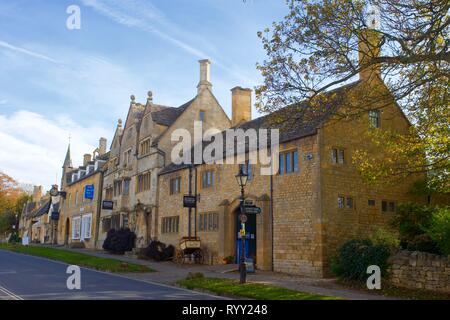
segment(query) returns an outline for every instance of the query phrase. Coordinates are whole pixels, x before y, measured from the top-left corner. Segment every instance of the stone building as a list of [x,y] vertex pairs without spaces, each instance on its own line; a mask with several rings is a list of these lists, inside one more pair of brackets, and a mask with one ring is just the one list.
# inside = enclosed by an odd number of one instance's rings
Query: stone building
[[119,120],[110,150],[110,158],[104,175],[103,188],[103,199],[113,201],[113,209],[102,209],[101,214],[101,227],[98,245],[100,248],[108,231],[112,228],[128,227],[137,234],[137,248],[147,246],[150,240],[157,237],[157,213],[155,209],[157,204],[157,190],[158,174],[161,169],[170,163],[172,148],[171,134],[177,129],[185,129],[193,135],[194,131],[194,120],[202,121],[203,129],[216,128],[222,130],[230,126],[230,121],[212,92],[212,85],[210,81],[210,60],[200,60],[200,80],[197,87],[197,93],[194,98],[178,107],[171,107],[153,103],[153,93],[149,91],[146,103],[142,104],[135,101],[135,97],[131,95],[131,100],[125,124]]
[[99,147],[94,150],[92,154],[85,154],[83,158],[83,165],[73,169],[70,153],[70,145],[68,149],[63,167],[62,184],[61,191],[65,193],[65,199],[63,196],[60,204],[60,214],[59,218],[57,243],[61,245],[66,245],[83,247],[94,249],[98,238],[98,234],[99,218],[101,203],[103,176],[102,168],[108,161],[109,153],[106,153],[106,138],[100,138],[99,143]]
[[57,221],[52,221],[51,216],[53,212],[59,212],[59,197],[52,197],[48,192],[44,195],[42,186],[34,186],[31,198],[24,206],[19,222],[19,235],[21,238],[28,237],[29,242],[45,244],[53,243],[56,236],[55,229],[57,225]]
[[[193,234],[200,238],[209,263],[222,263],[225,257],[238,257],[240,239],[238,218],[240,199],[240,191],[235,179],[240,165],[251,174],[245,190],[246,198],[262,209],[261,214],[248,216],[246,227],[247,256],[252,257],[259,269],[319,277],[326,276],[329,272],[330,259],[343,242],[356,237],[365,237],[377,226],[387,227],[398,203],[418,200],[411,197],[409,192],[414,182],[424,177],[412,176],[395,185],[371,187],[365,184],[352,160],[356,150],[364,150],[371,157],[383,157],[383,147],[372,144],[369,135],[370,130],[390,130],[404,134],[409,130],[410,124],[375,70],[361,72],[360,80],[327,93],[325,103],[311,113],[298,111],[311,109],[302,108],[302,104],[287,107],[273,114],[251,120],[251,91],[240,88],[232,89],[233,128],[249,129],[280,128],[279,169],[276,175],[260,175],[260,163],[222,164],[207,164],[195,165],[192,184],[197,186],[197,211],[190,224],[195,227]],[[160,171],[158,189],[158,240],[177,246],[180,238],[188,235],[189,224],[187,210],[183,206],[183,195],[189,192],[189,166],[170,164]],[[373,110],[366,110],[353,101],[353,97],[377,91],[386,92],[386,98]],[[337,116],[344,110],[351,113],[352,117],[344,118]],[[278,117],[284,119],[283,125],[277,122]],[[174,191],[173,184],[180,185]],[[361,52],[367,49],[361,46]],[[248,152],[245,158],[250,159]]]

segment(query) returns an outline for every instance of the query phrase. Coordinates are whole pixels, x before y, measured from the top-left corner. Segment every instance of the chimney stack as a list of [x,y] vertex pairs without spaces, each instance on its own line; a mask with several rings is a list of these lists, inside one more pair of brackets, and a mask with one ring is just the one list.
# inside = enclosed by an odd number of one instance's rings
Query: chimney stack
[[[359,66],[362,67],[368,63],[372,59],[380,56],[381,46],[381,36],[376,30],[370,29],[362,29],[359,34]],[[381,74],[380,65],[371,65],[361,70],[359,76],[361,80],[365,81],[372,80],[376,76],[380,76]]]
[[33,192],[32,201],[34,202],[38,202],[42,198],[43,192],[43,187],[41,186],[34,186],[33,188]]
[[107,139],[103,137],[102,136],[99,140],[99,156],[104,155],[106,153],[107,143]]
[[243,88],[238,86],[231,89],[232,95],[232,127],[244,122],[250,121],[252,118],[252,109],[251,98],[252,90],[247,88]]
[[92,161],[91,160],[91,155],[89,154],[84,154],[83,159],[83,166],[87,166],[88,162]]
[[211,61],[207,59],[202,59],[204,60],[199,60],[200,66],[200,79],[199,83],[197,87],[198,89],[198,93],[203,90],[207,88],[211,90],[212,89],[212,85],[210,81],[210,67]]

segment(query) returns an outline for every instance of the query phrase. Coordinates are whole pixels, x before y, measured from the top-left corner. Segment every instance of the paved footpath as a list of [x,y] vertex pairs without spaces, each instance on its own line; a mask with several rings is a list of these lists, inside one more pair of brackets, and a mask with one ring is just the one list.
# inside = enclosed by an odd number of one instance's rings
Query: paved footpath
[[67,279],[70,275],[66,273],[68,264],[32,256],[0,250],[0,300],[20,300],[24,299],[41,300],[49,299],[56,300],[74,299],[91,300],[101,300],[116,299],[120,300],[133,299],[145,300],[149,299],[170,300],[207,300],[224,299],[216,296],[175,287],[160,283],[151,282],[147,279],[131,279],[118,275],[81,268],[81,290],[69,290],[66,285]]
[[[64,248],[62,249],[73,250],[78,252],[100,257],[106,257],[128,262],[147,266],[157,271],[152,273],[128,273],[122,275],[128,278],[167,284],[173,285],[177,280],[183,279],[190,273],[201,272],[207,277],[239,279],[239,274],[231,271],[237,270],[237,265],[194,265],[192,264],[178,265],[172,262],[159,262],[137,259],[126,255],[122,256],[109,254],[104,251],[99,250],[71,249]],[[294,290],[316,294],[338,297],[345,299],[358,300],[396,300],[396,298],[366,293],[356,290],[349,289],[336,283],[335,279],[317,279],[266,271],[258,271],[254,274],[248,274],[248,280],[252,282],[270,284]]]

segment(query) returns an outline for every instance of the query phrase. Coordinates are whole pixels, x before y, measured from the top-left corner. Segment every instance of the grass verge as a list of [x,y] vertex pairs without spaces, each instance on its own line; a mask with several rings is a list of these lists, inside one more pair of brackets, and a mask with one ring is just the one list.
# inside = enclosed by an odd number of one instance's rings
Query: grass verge
[[36,246],[27,246],[7,244],[0,244],[0,249],[36,256],[42,257],[84,267],[90,268],[102,271],[113,272],[150,272],[154,271],[146,266],[130,263],[108,258],[97,257],[85,254],[67,250]]
[[260,300],[336,300],[339,298],[301,292],[266,284],[254,283],[239,284],[237,280],[218,278],[192,277],[177,281],[177,284],[188,289],[201,289],[220,295],[226,296],[241,297]]

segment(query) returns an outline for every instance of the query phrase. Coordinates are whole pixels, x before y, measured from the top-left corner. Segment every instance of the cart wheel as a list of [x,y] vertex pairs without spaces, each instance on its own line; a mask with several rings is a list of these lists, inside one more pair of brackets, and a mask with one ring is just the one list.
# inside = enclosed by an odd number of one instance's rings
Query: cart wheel
[[177,250],[176,253],[175,258],[175,262],[178,264],[183,264],[184,262],[184,251],[182,250]]
[[195,250],[193,254],[195,263],[198,264],[203,264],[204,262],[204,254],[202,250],[200,249],[196,249],[198,250]]

